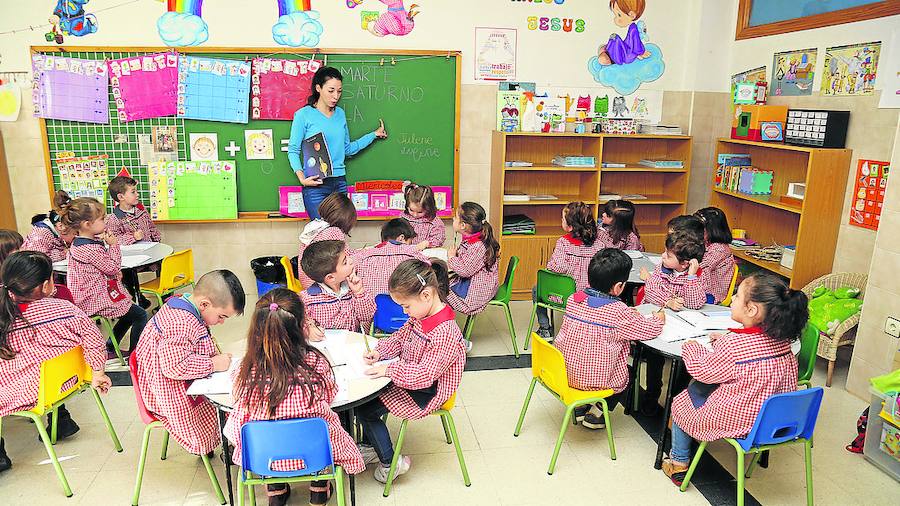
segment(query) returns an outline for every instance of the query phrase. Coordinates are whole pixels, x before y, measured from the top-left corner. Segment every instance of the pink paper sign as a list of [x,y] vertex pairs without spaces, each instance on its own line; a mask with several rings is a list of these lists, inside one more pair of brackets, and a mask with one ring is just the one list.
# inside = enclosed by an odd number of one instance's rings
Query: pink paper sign
[[[396,190],[375,190],[368,192],[356,192],[354,185],[349,185],[348,193],[356,208],[359,217],[397,217],[404,211],[405,203],[402,191]],[[302,186],[280,186],[279,190],[280,214],[291,217],[308,218],[302,199]],[[433,186],[439,217],[452,217],[452,201],[453,197],[452,186]]]
[[108,61],[113,96],[117,108],[119,121],[126,122],[149,118],[172,116],[176,115],[177,107],[178,59],[175,52],[150,54]]
[[251,96],[251,119],[278,120],[292,120],[295,112],[306,105],[310,94],[312,79],[315,73],[321,66],[323,62],[316,60],[294,60],[255,58],[252,65]]

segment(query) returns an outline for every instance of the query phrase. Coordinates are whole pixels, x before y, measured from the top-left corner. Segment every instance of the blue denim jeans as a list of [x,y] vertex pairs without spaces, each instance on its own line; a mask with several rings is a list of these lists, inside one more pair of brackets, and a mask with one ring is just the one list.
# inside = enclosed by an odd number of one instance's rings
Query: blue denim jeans
[[363,429],[364,441],[372,445],[382,465],[386,466],[390,465],[394,455],[394,451],[389,431],[382,416],[388,414],[388,410],[379,398],[376,398],[356,408],[356,415]]
[[669,455],[671,460],[682,463],[686,463],[690,461],[691,449],[693,438],[681,429],[677,423],[673,421],[671,431],[671,449]]
[[307,186],[303,188],[303,198],[305,209],[309,216],[310,220],[320,218],[319,209],[320,203],[328,196],[333,193],[347,193],[347,182],[345,176],[331,177],[325,178],[322,185],[316,186]]

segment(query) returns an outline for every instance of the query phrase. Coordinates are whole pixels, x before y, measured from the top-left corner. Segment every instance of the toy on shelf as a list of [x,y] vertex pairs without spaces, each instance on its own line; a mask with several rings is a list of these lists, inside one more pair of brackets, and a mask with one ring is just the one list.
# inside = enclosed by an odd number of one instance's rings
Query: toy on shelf
[[732,121],[731,138],[755,141],[762,141],[761,126],[762,122],[778,122],[784,124],[786,120],[788,112],[788,106],[762,105],[740,105],[735,108],[734,116]]
[[760,131],[761,137],[761,141],[770,142],[783,141],[784,139],[783,135],[784,123],[778,122],[762,122]]

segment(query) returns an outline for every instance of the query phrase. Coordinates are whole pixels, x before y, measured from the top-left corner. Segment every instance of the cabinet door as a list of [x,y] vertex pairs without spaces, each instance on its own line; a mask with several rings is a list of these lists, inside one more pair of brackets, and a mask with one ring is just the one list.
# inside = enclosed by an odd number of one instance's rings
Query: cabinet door
[[549,254],[547,250],[547,238],[524,237],[503,237],[501,244],[501,283],[504,278],[509,257],[516,256],[520,259],[513,283],[513,298],[517,300],[530,300],[532,288],[536,285],[536,271],[545,266]]

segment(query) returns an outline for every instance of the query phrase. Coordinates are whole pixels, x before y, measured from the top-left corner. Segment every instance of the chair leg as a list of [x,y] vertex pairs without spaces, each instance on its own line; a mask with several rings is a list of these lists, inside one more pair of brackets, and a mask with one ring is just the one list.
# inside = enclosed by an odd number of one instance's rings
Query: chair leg
[[101,318],[99,321],[102,329],[108,336],[113,345],[116,354],[119,361],[122,366],[126,366],[126,363],[122,355],[118,339],[115,337],[112,324],[109,320],[105,318]]
[[829,360],[828,365],[826,381],[826,387],[831,387],[834,372],[835,364],[835,360]]
[[745,478],[751,478],[752,473],[756,466],[760,458],[762,452],[755,452],[753,455],[745,472]]
[[336,464],[334,471],[335,477],[335,492],[338,506],[345,506],[344,477],[345,473],[342,467]]
[[610,419],[608,406],[605,400],[601,398],[600,403],[602,406],[605,425],[605,430],[607,434],[611,460],[616,460],[616,453],[614,440],[613,435],[613,431]]
[[526,331],[524,343],[523,350],[527,350],[529,347],[532,333],[534,328],[534,324],[536,317],[537,303],[535,302],[532,307],[531,315],[529,325]]
[[94,388],[89,388],[92,394],[106,426],[109,435],[117,452],[121,453],[123,449],[116,432],[109,417],[108,413],[103,402],[98,393]]
[[737,506],[744,506],[745,484],[744,468],[745,454],[743,451],[737,451],[737,466],[736,470],[737,486]]
[[458,436],[456,432],[455,425],[452,416],[448,411],[445,411],[440,414],[441,418],[445,425],[445,428],[449,428],[450,433],[456,452],[465,484],[467,487],[471,486],[471,483]]
[[250,506],[256,506],[255,485],[249,484],[251,485],[245,485],[247,492],[249,498]]
[[223,505],[226,504],[226,501],[217,478],[215,473],[211,465],[210,460],[208,456],[204,454],[201,457],[212,484],[215,493],[219,501],[219,504]]
[[50,436],[50,441],[54,446],[57,442],[58,426],[58,406],[54,406],[49,414],[51,431]]
[[515,357],[518,359],[520,355],[518,348],[517,342],[517,338],[511,313],[511,311],[507,303],[503,303],[502,306],[505,312],[509,330],[512,345]]
[[160,456],[160,460],[166,460],[167,456],[167,452],[169,440],[170,435],[167,430],[164,430],[163,440],[162,443]]
[[520,432],[524,419],[526,413],[532,397],[533,391],[537,382],[537,378],[533,378],[526,396],[514,433],[515,438],[519,436]]
[[477,315],[468,315],[464,324],[463,334],[466,341],[470,341],[471,333],[474,326],[475,316]]
[[66,497],[71,497],[73,493],[53,448],[52,444],[40,417],[32,413],[24,415],[32,419],[38,431],[59,480],[63,488]]
[[691,461],[687,472],[680,488],[680,492],[684,492],[688,487],[691,479],[694,473],[702,455],[706,448],[709,443],[705,441],[701,441],[698,450]]
[[453,444],[453,440],[451,436],[446,418],[442,415],[441,416],[441,420],[447,444]]
[[238,468],[237,492],[238,498],[238,506],[244,506],[245,502],[243,469]]
[[393,480],[395,476],[396,469],[398,464],[404,439],[405,439],[405,434],[408,423],[408,419],[402,419],[401,426],[397,442],[394,449],[394,453],[383,493],[383,497],[388,497]]
[[575,405],[568,405],[566,411],[557,440],[548,469],[548,475],[552,475],[554,471],[560,449],[564,439],[565,434],[567,431],[570,420],[573,416],[574,409]]
[[132,500],[132,506],[137,506],[139,503],[139,499],[141,490],[143,473],[144,473],[146,457],[148,449],[150,434],[154,427],[152,424],[146,426],[143,434],[142,445],[138,465],[136,480]]
[[808,440],[804,442],[804,449],[805,471],[806,478],[807,500],[807,505],[812,506],[814,501],[813,484],[812,461],[812,455],[811,451],[812,447],[812,440]]

